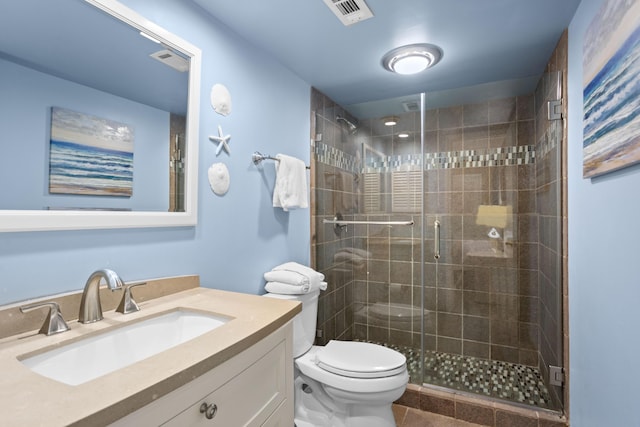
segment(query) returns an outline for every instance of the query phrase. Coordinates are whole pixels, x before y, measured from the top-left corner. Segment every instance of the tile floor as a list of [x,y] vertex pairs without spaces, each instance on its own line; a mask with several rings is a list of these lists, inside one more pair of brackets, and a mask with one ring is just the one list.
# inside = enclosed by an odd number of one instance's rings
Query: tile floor
[[[550,396],[537,368],[511,363],[432,351],[428,351],[425,356],[425,371],[424,382],[430,384],[526,404],[541,408],[551,408]],[[413,383],[420,382],[415,379],[420,377],[420,351],[409,347],[391,345],[390,347],[404,354],[407,359],[408,370]]]

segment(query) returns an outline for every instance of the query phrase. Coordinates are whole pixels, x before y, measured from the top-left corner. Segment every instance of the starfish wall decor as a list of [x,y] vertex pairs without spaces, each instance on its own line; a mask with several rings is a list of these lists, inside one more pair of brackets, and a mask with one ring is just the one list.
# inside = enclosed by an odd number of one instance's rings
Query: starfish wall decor
[[219,142],[216,151],[216,155],[217,157],[223,148],[230,155],[229,141],[230,142],[231,135],[224,135],[224,134],[220,125],[218,125],[218,136],[208,136],[211,141]]

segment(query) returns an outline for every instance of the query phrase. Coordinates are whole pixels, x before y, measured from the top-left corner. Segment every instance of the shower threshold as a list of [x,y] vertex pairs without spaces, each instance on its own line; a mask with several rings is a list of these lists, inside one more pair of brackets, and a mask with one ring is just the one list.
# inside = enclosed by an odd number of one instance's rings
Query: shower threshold
[[420,349],[377,342],[376,343],[393,349],[405,355],[410,378],[410,382],[421,385],[422,381],[426,384],[452,389],[509,401],[544,409],[554,410],[549,392],[537,368],[529,366],[499,361],[432,351],[427,351],[424,358],[425,374],[423,379],[420,373]]

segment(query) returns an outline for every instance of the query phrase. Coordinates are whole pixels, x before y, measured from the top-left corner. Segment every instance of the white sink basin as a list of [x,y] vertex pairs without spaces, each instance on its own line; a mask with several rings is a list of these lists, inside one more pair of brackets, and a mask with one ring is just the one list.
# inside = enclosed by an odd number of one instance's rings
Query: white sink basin
[[71,385],[81,384],[154,355],[192,339],[225,324],[230,318],[182,310],[177,310],[123,327],[118,328],[21,360],[21,362],[35,372],[46,377]]

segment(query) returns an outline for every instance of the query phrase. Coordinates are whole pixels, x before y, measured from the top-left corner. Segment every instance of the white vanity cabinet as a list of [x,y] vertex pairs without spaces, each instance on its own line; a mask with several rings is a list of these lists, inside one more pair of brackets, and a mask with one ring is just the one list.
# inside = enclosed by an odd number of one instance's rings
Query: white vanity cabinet
[[155,425],[188,427],[189,426],[233,427],[248,426],[293,426],[293,367],[292,344],[292,325],[291,321],[256,344],[203,375],[112,424],[112,426],[132,426]]

